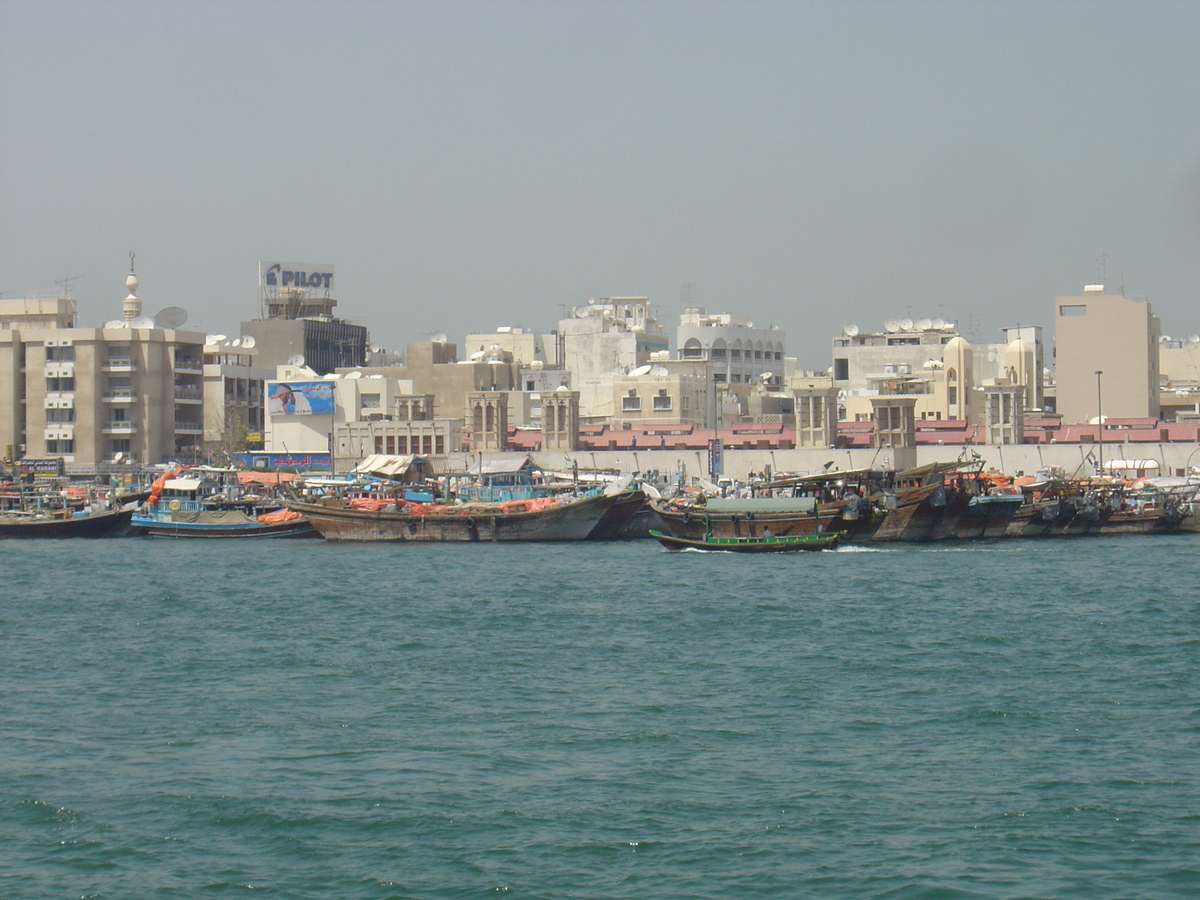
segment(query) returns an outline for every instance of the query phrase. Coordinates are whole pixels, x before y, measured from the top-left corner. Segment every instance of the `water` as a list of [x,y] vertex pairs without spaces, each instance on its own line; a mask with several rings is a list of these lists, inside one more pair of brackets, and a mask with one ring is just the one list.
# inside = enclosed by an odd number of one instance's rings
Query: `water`
[[16,898],[737,898],[1195,897],[1200,894],[1200,535],[869,549],[773,556],[663,552],[654,544],[397,547],[288,542],[126,540],[0,543],[0,896]]

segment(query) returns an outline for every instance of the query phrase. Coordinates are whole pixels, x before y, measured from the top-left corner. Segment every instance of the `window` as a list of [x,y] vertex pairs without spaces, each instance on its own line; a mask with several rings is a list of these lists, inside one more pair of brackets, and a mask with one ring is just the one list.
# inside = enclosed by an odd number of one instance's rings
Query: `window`
[[110,417],[110,421],[114,423],[127,423],[129,420],[129,411],[128,407],[122,406],[114,406],[111,410]]
[[380,408],[380,394],[376,393],[363,393],[361,396],[361,404],[363,409],[376,409]]
[[622,411],[641,411],[641,399],[635,395],[622,397]]
[[849,365],[848,358],[837,358],[833,359],[834,367],[833,379],[836,381],[844,381],[849,380]]
[[110,453],[114,455],[117,453],[129,453],[131,450],[131,440],[127,438],[113,439],[110,442]]
[[653,398],[653,410],[672,410],[672,398],[668,396],[657,396]]
[[47,392],[72,392],[75,388],[75,381],[73,377],[52,377],[46,379],[46,388]]
[[74,361],[74,347],[47,347],[45,351],[45,357],[47,362],[56,361]]
[[74,440],[61,440],[50,440],[46,441],[46,450],[47,455],[74,454]]
[[1087,316],[1087,305],[1061,305],[1059,308],[1059,315],[1063,317],[1070,316]]
[[46,409],[46,421],[49,423],[69,423],[74,422],[74,408],[68,408],[64,409],[58,408]]

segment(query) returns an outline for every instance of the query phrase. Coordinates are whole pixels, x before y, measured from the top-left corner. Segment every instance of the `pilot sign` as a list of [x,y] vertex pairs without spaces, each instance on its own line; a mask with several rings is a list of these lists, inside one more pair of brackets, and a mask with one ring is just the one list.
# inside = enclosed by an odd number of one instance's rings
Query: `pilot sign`
[[333,265],[259,261],[260,287],[267,296],[276,296],[280,289],[301,289],[330,291],[333,285],[334,269]]

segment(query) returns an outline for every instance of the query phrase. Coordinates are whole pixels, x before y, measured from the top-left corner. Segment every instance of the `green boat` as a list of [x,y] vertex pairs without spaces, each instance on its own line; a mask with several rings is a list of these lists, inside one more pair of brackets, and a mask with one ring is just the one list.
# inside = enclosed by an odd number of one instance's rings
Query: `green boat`
[[703,539],[692,539],[676,537],[652,529],[649,534],[669,550],[693,549],[711,551],[723,551],[747,553],[761,553],[828,550],[836,548],[842,534],[838,532],[793,536],[730,537],[718,538],[706,533]]

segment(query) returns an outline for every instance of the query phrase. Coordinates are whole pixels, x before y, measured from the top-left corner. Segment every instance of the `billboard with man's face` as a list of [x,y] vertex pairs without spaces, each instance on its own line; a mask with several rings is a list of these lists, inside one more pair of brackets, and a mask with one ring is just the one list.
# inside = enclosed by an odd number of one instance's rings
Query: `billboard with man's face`
[[316,382],[267,382],[268,415],[319,415],[332,414],[334,410],[333,387],[331,382],[320,381]]

